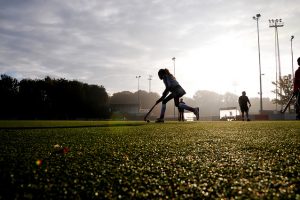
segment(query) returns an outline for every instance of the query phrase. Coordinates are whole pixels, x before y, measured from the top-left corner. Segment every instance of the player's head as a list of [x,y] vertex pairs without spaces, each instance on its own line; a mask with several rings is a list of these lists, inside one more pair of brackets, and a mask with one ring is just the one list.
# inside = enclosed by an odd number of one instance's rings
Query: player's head
[[158,71],[158,75],[160,79],[163,79],[164,75],[166,74],[165,69],[161,69]]
[[245,90],[244,92],[243,90],[242,95],[245,96],[246,94]]
[[169,71],[169,70],[165,68],[166,69],[161,69],[158,71],[158,75],[160,79],[163,79],[165,75],[171,75],[171,77],[173,77]]
[[298,65],[300,66],[300,56],[297,60]]
[[183,98],[180,98],[180,102],[183,102]]

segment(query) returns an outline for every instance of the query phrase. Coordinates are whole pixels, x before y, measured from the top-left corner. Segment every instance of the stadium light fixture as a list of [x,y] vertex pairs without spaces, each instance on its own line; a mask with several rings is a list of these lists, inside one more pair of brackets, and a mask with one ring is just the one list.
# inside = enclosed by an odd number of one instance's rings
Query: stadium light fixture
[[259,29],[259,25],[258,21],[261,16],[260,14],[256,14],[256,16],[253,16],[253,18],[256,22],[257,24],[257,28],[258,44],[258,49],[259,65],[259,75],[260,89],[260,93],[259,91],[260,97],[260,112],[264,111],[263,110],[262,99],[262,80],[261,65],[260,47]]

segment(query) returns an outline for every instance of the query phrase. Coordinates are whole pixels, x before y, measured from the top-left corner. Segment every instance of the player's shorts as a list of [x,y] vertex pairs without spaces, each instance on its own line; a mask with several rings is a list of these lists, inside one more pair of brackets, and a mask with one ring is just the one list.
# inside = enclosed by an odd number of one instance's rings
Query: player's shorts
[[170,91],[177,97],[181,97],[185,94],[186,94],[185,90],[179,85],[178,85]]
[[249,109],[248,106],[241,106],[240,108],[241,112],[248,112]]

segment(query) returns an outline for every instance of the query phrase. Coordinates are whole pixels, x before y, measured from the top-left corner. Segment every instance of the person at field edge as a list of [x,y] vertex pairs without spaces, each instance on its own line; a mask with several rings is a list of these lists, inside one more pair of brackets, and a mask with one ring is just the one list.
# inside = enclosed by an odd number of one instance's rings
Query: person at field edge
[[[248,97],[247,98],[246,93],[244,90],[242,93],[242,96],[240,96],[238,101],[239,103],[240,108],[242,115],[242,119],[244,122],[244,114],[246,114],[247,121],[250,121],[248,111],[249,113],[249,108],[250,106],[251,108],[251,104]],[[248,106],[249,103],[249,107]]]
[[299,66],[297,70],[295,71],[294,84],[293,90],[294,94],[296,97],[295,108],[297,116],[296,114],[296,120],[300,120],[300,56],[297,60],[298,66]]
[[155,121],[158,123],[163,123],[164,121],[164,117],[166,109],[166,105],[169,100],[174,99],[175,106],[184,110],[192,111],[195,115],[197,120],[199,120],[199,109],[198,107],[194,108],[189,106],[185,104],[179,104],[179,98],[186,94],[185,90],[181,87],[174,76],[170,73],[168,69],[161,69],[157,72],[159,77],[164,83],[166,88],[165,89],[162,95],[156,102],[157,104],[161,102],[162,102],[160,117]]
[[178,105],[178,110],[179,116],[178,117],[178,121],[184,121],[185,120],[184,117],[184,109],[182,108],[182,104],[185,104],[182,97],[181,99],[180,97],[179,107]]

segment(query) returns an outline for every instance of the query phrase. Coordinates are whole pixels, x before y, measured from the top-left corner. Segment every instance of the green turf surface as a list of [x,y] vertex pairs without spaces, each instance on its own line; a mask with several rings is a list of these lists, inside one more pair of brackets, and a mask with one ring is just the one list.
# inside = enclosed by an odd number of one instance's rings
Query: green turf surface
[[13,129],[20,128],[18,129],[31,128],[60,128],[67,127],[65,128],[76,127],[92,127],[123,126],[132,126],[143,125],[146,123],[142,121],[73,121],[61,120],[57,121],[37,120],[0,120],[0,129]]
[[[42,121],[38,126],[42,129],[19,129],[10,127],[34,127],[35,122],[25,121],[19,122],[15,121],[13,126],[1,121],[0,126],[0,183],[1,192],[0,199],[55,199],[66,199],[143,198],[147,199],[160,198],[165,199],[169,198],[228,199],[300,199],[300,123],[296,121],[256,122],[205,122],[185,123],[171,122],[163,124],[159,124],[140,122],[111,122],[109,127],[106,122],[83,122],[71,121],[63,123]],[[86,125],[90,123],[90,127],[80,127]],[[100,123],[107,125],[97,127]],[[55,145],[62,148],[54,148]]]

